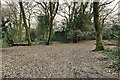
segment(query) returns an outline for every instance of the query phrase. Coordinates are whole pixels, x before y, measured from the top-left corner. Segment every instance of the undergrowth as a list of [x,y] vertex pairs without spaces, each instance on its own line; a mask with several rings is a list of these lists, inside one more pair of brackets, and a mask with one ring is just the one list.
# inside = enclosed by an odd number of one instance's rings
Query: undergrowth
[[120,70],[120,50],[117,48],[115,48],[111,50],[109,49],[104,52],[107,54],[108,58],[109,56],[113,61],[111,65],[110,63],[110,67],[115,69],[116,70]]

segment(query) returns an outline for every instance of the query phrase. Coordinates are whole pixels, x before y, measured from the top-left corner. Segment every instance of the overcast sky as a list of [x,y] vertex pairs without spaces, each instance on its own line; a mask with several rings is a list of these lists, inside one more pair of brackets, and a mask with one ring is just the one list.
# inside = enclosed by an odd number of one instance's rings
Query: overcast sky
[[[114,0],[114,2],[112,4],[108,5],[108,8],[113,8],[115,5],[119,0]],[[1,3],[4,4],[6,3],[3,1],[12,1],[18,3],[19,0],[1,0]],[[66,0],[68,3],[75,1],[83,1],[81,0]],[[57,17],[57,21],[61,21],[63,18],[57,15],[58,19]],[[106,1],[108,1],[108,2],[113,0],[100,0],[101,3],[102,1],[102,3]],[[59,0],[61,4],[62,3],[64,2],[62,1],[66,1],[64,0]],[[40,1],[50,1],[48,0],[37,0]],[[32,0],[22,0],[25,1],[34,1]],[[92,1],[90,0],[82,0],[85,1]],[[118,7],[117,5],[115,9],[118,9]],[[116,14],[118,11],[119,10],[116,10]],[[99,0],[94,0],[97,1]],[[56,0],[52,0],[54,1]],[[113,12],[113,14],[114,14],[114,13]]]

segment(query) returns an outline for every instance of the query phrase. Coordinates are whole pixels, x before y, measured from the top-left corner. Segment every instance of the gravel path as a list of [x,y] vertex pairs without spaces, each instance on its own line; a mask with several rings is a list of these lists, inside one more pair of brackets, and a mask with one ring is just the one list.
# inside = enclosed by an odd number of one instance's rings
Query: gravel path
[[107,61],[108,59],[100,52],[92,52],[91,49],[92,51],[95,47],[95,42],[93,41],[84,41],[77,44],[76,44],[71,43],[63,44],[56,43],[49,46],[41,45],[29,46],[31,47],[24,46],[14,47],[3,49],[2,57],[3,63],[3,71],[2,73],[3,77],[9,77],[11,78],[16,77],[20,78],[22,77],[27,78],[31,77],[32,78],[77,78],[82,77],[87,78],[85,77],[104,78],[108,78],[117,77],[117,75],[106,68],[107,65],[109,61]]

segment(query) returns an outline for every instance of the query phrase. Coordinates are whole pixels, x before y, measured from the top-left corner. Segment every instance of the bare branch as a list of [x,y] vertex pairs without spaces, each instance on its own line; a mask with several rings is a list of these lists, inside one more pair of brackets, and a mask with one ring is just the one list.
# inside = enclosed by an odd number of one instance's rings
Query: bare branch
[[120,2],[120,1],[117,3],[116,4],[109,13],[107,13],[105,17],[102,19],[104,20],[111,14],[116,7]]
[[58,13],[56,13],[62,17],[67,18],[65,19],[69,19],[67,17],[62,15],[63,14]]
[[104,6],[110,4],[116,0],[112,0],[112,1],[104,3],[104,4],[99,5],[99,7]]

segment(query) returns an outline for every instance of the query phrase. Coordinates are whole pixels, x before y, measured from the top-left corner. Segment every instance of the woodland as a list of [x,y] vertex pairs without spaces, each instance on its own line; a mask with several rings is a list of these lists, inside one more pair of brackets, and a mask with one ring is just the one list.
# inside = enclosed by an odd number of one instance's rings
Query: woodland
[[120,1],[118,0],[68,0],[35,0],[27,1],[21,0],[15,1],[11,0],[7,1],[6,0],[2,0],[0,4],[1,4],[0,19],[0,42],[2,54],[2,74],[3,78],[15,78],[13,77],[22,78],[82,78],[120,78],[120,19],[119,21],[120,15]]

